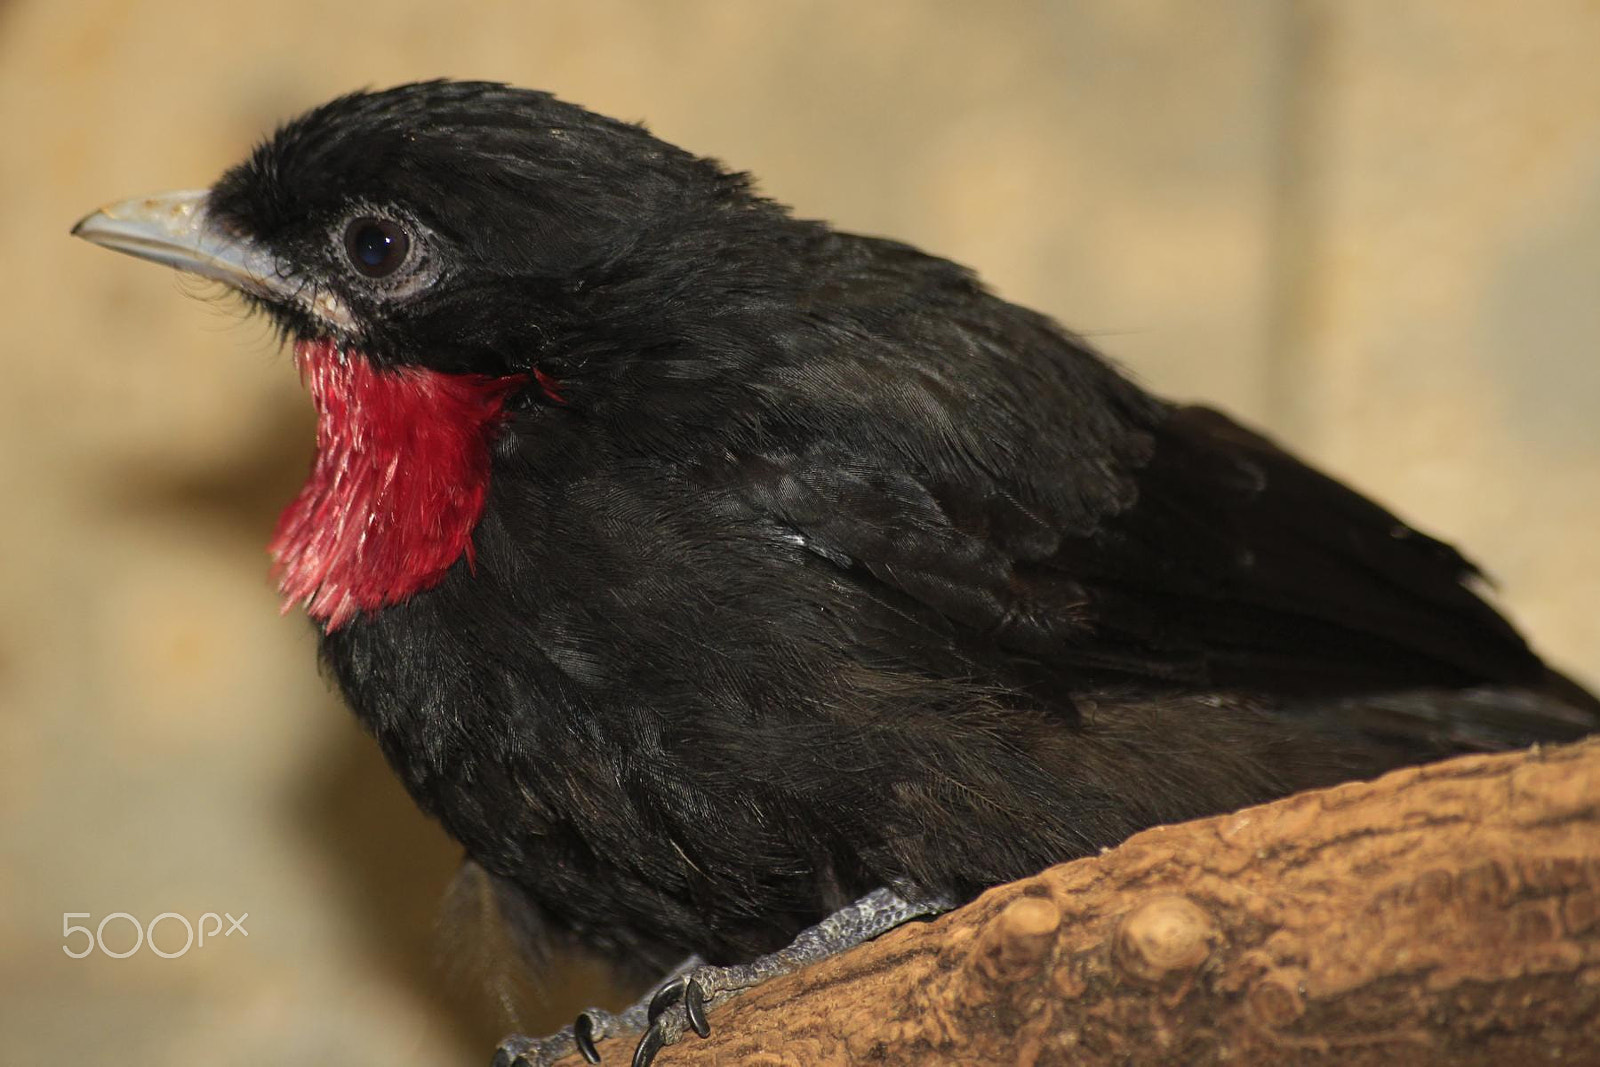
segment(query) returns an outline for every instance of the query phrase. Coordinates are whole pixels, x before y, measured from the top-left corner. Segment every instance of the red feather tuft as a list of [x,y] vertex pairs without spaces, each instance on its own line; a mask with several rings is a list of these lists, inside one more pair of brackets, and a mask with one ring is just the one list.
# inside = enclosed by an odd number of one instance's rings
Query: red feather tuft
[[520,376],[454,375],[416,367],[377,368],[362,354],[319,340],[295,345],[295,358],[317,411],[317,453],[308,482],[281,516],[270,547],[286,609],[298,601],[331,632],[359,613],[394,604],[437,583],[463,553],[472,559],[472,533],[482,513],[488,489],[490,435],[502,420],[505,398],[525,380]]

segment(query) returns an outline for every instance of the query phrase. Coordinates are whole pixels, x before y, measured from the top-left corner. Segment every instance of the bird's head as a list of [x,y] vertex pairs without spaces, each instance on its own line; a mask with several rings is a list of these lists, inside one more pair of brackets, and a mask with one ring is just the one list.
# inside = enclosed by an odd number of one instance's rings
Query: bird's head
[[653,244],[741,209],[765,209],[740,176],[655,138],[639,126],[615,121],[541,93],[494,84],[435,81],[340,97],[286,124],[210,188],[127,200],[88,216],[73,231],[84,239],[226,283],[263,309],[296,341],[330,341],[384,366],[413,366],[490,375],[529,371],[542,341],[582,304],[582,290],[612,276],[651,269]]
[[606,291],[647,289],[683,266],[671,251],[687,233],[736,234],[729,218],[776,218],[779,210],[751,194],[743,178],[653,137],[640,127],[600,116],[541,93],[492,84],[435,81],[343,96],[286,124],[209,189],[150,196],[116,203],[79,221],[73,233],[95,243],[225,283],[268,314],[290,340],[319,412],[317,461],[306,488],[284,514],[272,547],[284,593],[331,627],[435,584],[460,557],[472,557],[471,533],[484,505],[491,442],[513,396],[556,405],[571,402],[545,357],[605,312]]

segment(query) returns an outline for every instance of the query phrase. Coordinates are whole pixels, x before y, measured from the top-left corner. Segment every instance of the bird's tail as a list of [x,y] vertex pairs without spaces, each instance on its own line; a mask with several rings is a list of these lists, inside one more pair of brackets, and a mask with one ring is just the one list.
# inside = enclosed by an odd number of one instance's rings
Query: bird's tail
[[1533,684],[1484,686],[1467,689],[1423,689],[1365,696],[1348,701],[1347,710],[1363,733],[1418,750],[1418,756],[1430,751],[1438,755],[1503,750],[1539,744],[1569,743],[1600,731],[1600,700],[1569,677],[1547,668],[1543,677]]

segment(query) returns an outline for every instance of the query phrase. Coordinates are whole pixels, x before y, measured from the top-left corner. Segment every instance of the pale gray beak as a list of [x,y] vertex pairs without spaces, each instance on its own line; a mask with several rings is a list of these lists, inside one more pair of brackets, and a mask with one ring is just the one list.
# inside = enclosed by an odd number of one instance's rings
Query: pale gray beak
[[131,199],[109,205],[77,222],[71,233],[98,245],[163,264],[263,296],[292,300],[298,287],[272,256],[251,242],[222,233],[208,219],[205,207],[208,190],[187,190]]
[[348,311],[332,293],[322,292],[300,280],[272,254],[250,240],[227,233],[210,220],[205,207],[209,190],[185,190],[126,200],[107,206],[77,222],[71,234],[114,250],[160,263],[197,276],[217,280],[237,289],[271,300],[298,304],[332,324],[348,328],[353,324]]

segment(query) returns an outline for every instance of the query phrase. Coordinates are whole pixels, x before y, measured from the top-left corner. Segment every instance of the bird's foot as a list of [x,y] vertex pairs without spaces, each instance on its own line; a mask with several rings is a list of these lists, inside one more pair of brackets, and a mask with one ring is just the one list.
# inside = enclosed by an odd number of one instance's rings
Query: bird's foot
[[508,1036],[496,1050],[493,1067],[547,1067],[577,1051],[589,1064],[599,1064],[602,1060],[595,1046],[601,1039],[646,1031],[650,1021],[648,1012],[651,1001],[642,1000],[622,1013],[614,1013],[593,1007],[580,1014],[573,1024],[553,1034],[538,1038],[516,1035]]
[[931,897],[904,898],[890,889],[879,889],[803,931],[788,947],[747,963],[723,967],[704,965],[693,966],[660,988],[647,1005],[648,1026],[637,1047],[630,1067],[649,1067],[658,1052],[691,1031],[703,1039],[710,1035],[709,1010],[760,984],[866,942],[910,920],[935,915],[949,909],[950,901]]
[[515,1034],[506,1037],[497,1048],[491,1067],[548,1067],[577,1049],[573,1027],[567,1027],[553,1034],[538,1038]]
[[703,1039],[711,1033],[707,1012],[752,987],[866,942],[909,920],[931,916],[949,909],[951,902],[938,897],[904,897],[889,889],[878,889],[802,932],[788,947],[747,963],[722,967],[703,964],[697,957],[686,961],[655,993],[615,1015],[595,1008],[581,1014],[573,1025],[545,1038],[507,1037],[496,1052],[494,1067],[546,1067],[577,1051],[592,1065],[602,1062],[595,1044],[603,1038],[643,1032],[633,1056],[631,1067],[648,1067],[659,1052],[691,1031]]

